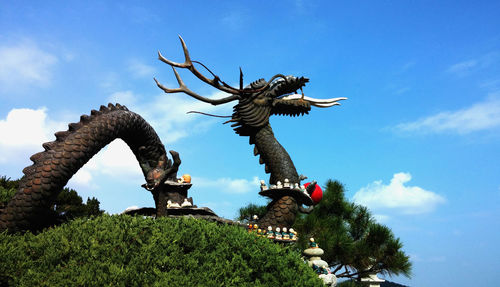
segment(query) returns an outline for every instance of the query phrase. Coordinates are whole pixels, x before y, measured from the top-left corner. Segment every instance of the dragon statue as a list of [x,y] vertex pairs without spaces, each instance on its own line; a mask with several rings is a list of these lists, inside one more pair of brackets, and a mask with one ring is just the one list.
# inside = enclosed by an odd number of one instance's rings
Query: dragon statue
[[[23,170],[24,176],[21,181],[18,191],[4,209],[0,211],[0,231],[7,230],[11,232],[31,230],[38,230],[45,227],[44,215],[67,182],[84,164],[105,146],[115,139],[119,138],[126,142],[138,160],[146,181],[145,188],[152,192],[157,210],[161,204],[158,197],[166,179],[175,179],[180,162],[178,153],[171,151],[172,160],[168,159],[165,149],[154,129],[140,116],[128,110],[125,106],[110,104],[106,107],[101,105],[100,111],[92,110],[90,116],[82,115],[78,123],[70,123],[68,131],[54,133],[57,140],[43,144],[44,151],[31,156],[33,164]],[[313,106],[324,108],[339,105],[339,101],[347,98],[315,99],[304,96],[302,89],[309,80],[303,77],[276,75],[269,80],[260,79],[243,88],[243,75],[240,69],[240,88],[235,88],[227,84],[200,62],[191,60],[187,47],[183,39],[179,36],[186,59],[184,63],[173,62],[158,54],[160,60],[171,66],[179,84],[178,88],[171,89],[164,86],[155,79],[156,84],[166,93],[184,93],[198,100],[214,105],[218,105],[236,101],[231,118],[225,123],[231,123],[237,135],[249,137],[250,144],[254,146],[254,155],[260,155],[259,162],[265,165],[265,171],[270,174],[269,184],[274,185],[285,182],[300,184],[304,177],[299,176],[289,155],[277,140],[269,123],[270,115],[284,115],[295,116],[307,114]],[[282,189],[268,195],[273,200],[268,204],[266,213],[257,223],[261,226],[292,226],[298,211],[309,212],[302,204],[313,206],[312,200],[305,200],[302,192],[290,188],[286,190]],[[231,95],[220,99],[212,99],[203,97],[192,91],[185,85],[175,68],[185,68],[202,81]],[[195,68],[195,63],[204,67],[214,78],[208,78]],[[296,94],[299,89],[302,93]]]

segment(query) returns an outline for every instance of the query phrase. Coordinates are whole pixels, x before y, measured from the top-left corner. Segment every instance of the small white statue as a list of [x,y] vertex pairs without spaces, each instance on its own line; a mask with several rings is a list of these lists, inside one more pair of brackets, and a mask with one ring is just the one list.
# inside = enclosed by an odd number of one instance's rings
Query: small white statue
[[191,207],[192,205],[190,201],[186,198],[185,197],[183,204],[182,202],[181,207]]
[[285,178],[284,183],[284,188],[290,188],[290,184],[288,178]]
[[283,240],[290,240],[290,236],[288,232],[287,233],[287,229],[288,228],[284,227],[283,228],[282,236]]
[[281,182],[282,181],[277,181],[277,188],[279,189],[283,188],[283,186]]
[[267,185],[266,185],[264,180],[260,180],[261,187],[260,185],[261,189],[261,191],[268,190],[268,189]]
[[290,233],[290,240],[293,241],[297,241],[297,232],[292,228],[291,227],[289,231]]
[[275,237],[274,233],[271,226],[268,226],[267,237],[267,238],[272,239],[276,238]]
[[275,238],[275,239],[280,240],[282,239],[282,233],[279,231],[281,231],[280,227],[276,227]]

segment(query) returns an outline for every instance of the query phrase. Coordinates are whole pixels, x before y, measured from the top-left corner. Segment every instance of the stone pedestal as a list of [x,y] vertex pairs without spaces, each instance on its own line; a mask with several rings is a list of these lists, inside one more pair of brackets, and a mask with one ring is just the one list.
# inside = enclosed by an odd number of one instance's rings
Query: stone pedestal
[[323,281],[325,285],[332,286],[336,286],[337,282],[337,279],[335,275],[329,272],[329,267],[327,262],[321,259],[321,256],[325,253],[322,249],[318,247],[310,248],[303,251],[303,253],[309,266],[315,270],[319,275],[319,276]]
[[364,286],[369,287],[380,287],[381,282],[385,282],[385,280],[378,278],[376,273],[369,273],[367,277],[361,278],[361,279],[360,283]]

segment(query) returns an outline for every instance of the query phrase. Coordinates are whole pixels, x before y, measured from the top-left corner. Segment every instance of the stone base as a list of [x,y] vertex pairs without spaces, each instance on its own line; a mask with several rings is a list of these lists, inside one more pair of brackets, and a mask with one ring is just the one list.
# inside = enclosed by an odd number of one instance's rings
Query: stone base
[[[167,217],[177,218],[182,217],[189,217],[222,223],[226,224],[244,226],[243,224],[234,221],[219,217],[210,209],[206,207],[200,207],[202,208],[194,207],[187,207],[185,208],[168,208],[167,210],[168,214]],[[156,217],[156,209],[151,207],[146,207],[137,209],[125,211],[123,214],[132,215],[140,215],[145,216]]]
[[[180,208],[168,208],[166,209],[168,216],[173,215],[173,216],[186,215],[196,215],[213,216],[217,216],[212,210],[206,207],[200,207],[202,208],[194,207],[182,207]],[[125,211],[124,214],[133,215],[139,215],[155,217],[156,215],[156,209],[151,207],[146,207],[127,211]]]

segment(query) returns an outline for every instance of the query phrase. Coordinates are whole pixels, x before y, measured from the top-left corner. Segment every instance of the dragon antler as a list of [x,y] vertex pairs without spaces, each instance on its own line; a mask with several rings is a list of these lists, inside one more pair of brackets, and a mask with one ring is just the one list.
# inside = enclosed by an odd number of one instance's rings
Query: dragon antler
[[[171,66],[173,70],[179,85],[179,88],[171,89],[165,87],[155,79],[156,84],[166,93],[177,93],[182,92],[187,94],[198,100],[206,102],[215,105],[227,103],[239,99],[240,90],[232,87],[221,81],[219,77],[213,73],[201,63],[196,61],[192,61],[189,55],[189,52],[185,43],[181,36],[179,36],[183,48],[185,59],[185,63],[177,63],[166,59],[159,51],[158,54],[159,60]],[[199,95],[188,88],[184,83],[175,68],[175,67],[188,69],[190,71],[198,78],[204,82],[224,92],[232,94],[233,95],[220,99],[210,99]],[[193,63],[198,63],[207,69],[214,77],[213,79],[209,79],[196,69]]]
[[[243,74],[240,67],[240,88],[238,89],[229,85],[223,81],[202,63],[197,61],[192,61],[190,57],[189,52],[185,43],[181,36],[179,35],[180,42],[183,48],[185,59],[184,63],[179,63],[168,60],[158,51],[158,59],[171,66],[173,70],[179,85],[179,88],[171,89],[164,86],[155,78],[154,79],[158,87],[166,93],[185,93],[198,100],[215,105],[223,104],[240,99],[242,95],[248,95],[258,93],[266,90],[275,79],[280,78],[287,80],[285,76],[281,74],[274,75],[263,87],[256,89],[243,88]],[[233,95],[220,99],[212,99],[201,96],[191,90],[185,85],[175,67],[187,69],[198,78],[204,82],[217,89]],[[194,63],[201,65],[213,76],[213,80],[208,78],[195,68]]]

